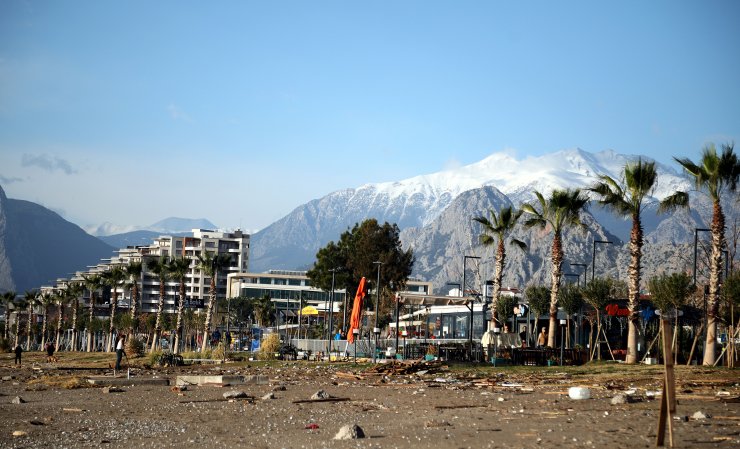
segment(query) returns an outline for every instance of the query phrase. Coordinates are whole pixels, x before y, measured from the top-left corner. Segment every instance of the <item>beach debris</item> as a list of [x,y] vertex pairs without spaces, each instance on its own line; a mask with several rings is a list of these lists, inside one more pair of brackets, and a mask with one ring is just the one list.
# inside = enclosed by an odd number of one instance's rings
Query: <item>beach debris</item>
[[340,428],[339,432],[334,436],[334,440],[349,440],[356,439],[365,438],[365,434],[362,428],[356,424],[351,425],[347,425]]
[[15,396],[11,401],[12,404],[22,404],[27,402],[22,398],[19,396]]
[[310,430],[314,430],[319,429],[319,425],[315,423],[310,423],[305,426],[305,429]]
[[691,418],[696,420],[712,418],[711,417],[710,415],[706,413],[701,411],[698,411],[694,413]]
[[14,437],[22,437],[27,435],[27,432],[19,430],[17,430],[12,433],[13,438]]
[[319,390],[311,396],[311,400],[328,399],[332,398],[332,396],[327,392],[323,390]]
[[275,399],[275,396],[273,392],[270,392],[266,394],[260,399],[265,400],[270,400]]
[[568,394],[571,399],[577,400],[590,399],[590,390],[585,387],[569,387]]
[[119,393],[124,391],[124,390],[118,387],[112,386],[107,386],[103,388],[102,391],[104,394],[115,393]]
[[223,393],[223,397],[226,399],[235,399],[248,398],[249,396],[246,392],[238,390],[234,390]]

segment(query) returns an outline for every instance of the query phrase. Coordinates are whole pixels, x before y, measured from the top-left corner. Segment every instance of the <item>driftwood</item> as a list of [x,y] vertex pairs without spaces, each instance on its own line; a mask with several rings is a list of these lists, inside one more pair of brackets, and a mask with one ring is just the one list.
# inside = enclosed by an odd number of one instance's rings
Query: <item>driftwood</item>
[[291,402],[295,404],[302,403],[310,403],[331,402],[338,402],[349,401],[352,399],[348,398],[322,398],[321,399],[317,399],[295,400]]
[[198,403],[219,402],[227,402],[236,400],[243,401],[247,401],[251,402],[255,400],[255,396],[246,396],[248,397],[234,398],[216,398],[212,399],[190,400],[183,400],[178,403]]

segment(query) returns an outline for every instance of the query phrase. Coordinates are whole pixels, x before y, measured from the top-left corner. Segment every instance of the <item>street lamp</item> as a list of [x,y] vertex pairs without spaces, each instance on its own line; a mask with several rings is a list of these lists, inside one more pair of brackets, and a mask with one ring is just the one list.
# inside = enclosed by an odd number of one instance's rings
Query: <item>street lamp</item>
[[570,263],[568,264],[572,267],[582,267],[583,269],[583,273],[579,273],[579,286],[580,284],[580,275],[583,274],[584,274],[584,284],[585,286],[586,280],[585,275],[587,267],[587,264],[579,263]]
[[[329,324],[327,333],[328,335],[328,351],[329,359],[331,362],[331,354],[332,344],[333,334],[332,336],[333,328],[333,304],[335,281],[335,276],[336,268],[329,269],[332,273],[332,280],[330,297],[329,302]],[[345,297],[346,299],[346,292]]]
[[595,278],[595,253],[596,245],[597,243],[602,244],[613,244],[613,242],[612,241],[600,240],[594,240],[593,244],[592,261],[592,282]]
[[694,237],[694,249],[693,272],[693,282],[696,286],[697,276],[697,257],[698,235],[699,232],[711,232],[711,230],[706,228],[695,228]]
[[406,345],[406,339],[408,334],[406,329],[405,328],[402,332],[402,336],[404,341],[403,350],[403,360],[406,360],[407,356],[406,351],[407,346]]
[[561,341],[560,362],[560,366],[564,365],[563,364],[563,350],[565,341],[564,328],[565,330],[566,320],[562,319],[558,322],[560,323],[561,331]]
[[[359,335],[359,329],[355,328],[352,331],[354,338],[354,362],[356,365],[357,361],[357,342]],[[331,358],[331,353],[330,356]]]
[[376,357],[378,337],[380,331],[378,327],[379,304],[380,290],[380,273],[382,262],[380,261],[374,261],[372,264],[377,265],[377,276],[376,291],[375,306],[374,327],[373,332],[376,334],[375,345],[373,352],[373,363],[377,362],[376,361]]
[[[473,343],[472,341],[474,313],[474,304],[471,303],[469,306],[470,310],[469,336],[469,344],[470,356],[472,360]],[[462,296],[465,297],[466,283],[466,263],[468,259],[482,259],[477,256],[471,256],[465,255],[464,258],[463,269]]]
[[576,284],[580,286],[580,275],[575,273],[566,273],[562,275],[566,277],[575,277],[579,280],[576,281]]

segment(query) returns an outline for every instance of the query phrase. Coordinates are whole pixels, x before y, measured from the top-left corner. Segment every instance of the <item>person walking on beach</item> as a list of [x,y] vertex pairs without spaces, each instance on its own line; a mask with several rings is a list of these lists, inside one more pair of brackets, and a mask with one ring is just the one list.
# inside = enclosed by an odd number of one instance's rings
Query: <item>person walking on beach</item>
[[121,334],[118,336],[118,340],[116,346],[116,359],[115,370],[120,370],[121,368],[120,366],[123,355],[124,349],[125,335]]
[[47,363],[55,362],[58,360],[57,359],[54,355],[55,347],[53,343],[51,342],[47,342],[46,345],[47,359]]
[[22,367],[22,354],[23,350],[20,344],[18,344],[14,350],[15,354],[15,359],[14,364],[20,366],[18,367]]

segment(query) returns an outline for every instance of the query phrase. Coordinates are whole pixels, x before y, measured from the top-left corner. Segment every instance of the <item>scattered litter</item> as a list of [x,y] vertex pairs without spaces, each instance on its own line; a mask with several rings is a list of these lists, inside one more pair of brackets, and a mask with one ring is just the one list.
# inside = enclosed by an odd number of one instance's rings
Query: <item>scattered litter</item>
[[588,399],[590,398],[590,389],[583,387],[569,387],[568,394],[571,399],[579,400]]
[[356,424],[351,425],[347,425],[342,427],[339,431],[334,437],[335,440],[347,440],[365,438],[365,434],[362,428],[361,428]]
[[329,399],[333,397],[327,392],[323,390],[320,390],[315,393],[311,397],[312,400],[325,399]]
[[692,415],[692,419],[706,419],[711,418],[711,416],[701,411],[697,411]]
[[27,435],[27,432],[19,430],[17,430],[12,433],[13,438],[14,437],[22,437]]
[[11,401],[12,404],[22,404],[27,402],[19,396],[15,396]]
[[319,429],[319,425],[315,423],[311,423],[307,425],[306,424],[305,429],[312,430]]

